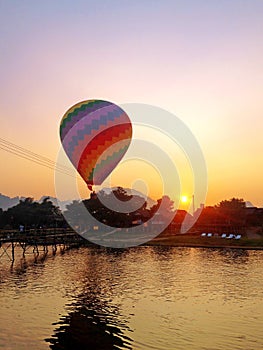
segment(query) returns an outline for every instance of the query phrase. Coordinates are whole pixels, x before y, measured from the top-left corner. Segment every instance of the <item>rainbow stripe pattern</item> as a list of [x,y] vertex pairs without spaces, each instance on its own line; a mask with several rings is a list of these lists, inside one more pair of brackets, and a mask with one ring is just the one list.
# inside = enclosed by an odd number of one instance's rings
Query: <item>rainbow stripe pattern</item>
[[64,150],[74,166],[87,184],[90,190],[93,185],[100,185],[108,176],[121,160],[125,154],[130,144],[132,136],[132,124],[127,114],[118,106],[110,102],[102,100],[88,100],[76,104],[69,109],[64,115],[60,124],[60,137]]

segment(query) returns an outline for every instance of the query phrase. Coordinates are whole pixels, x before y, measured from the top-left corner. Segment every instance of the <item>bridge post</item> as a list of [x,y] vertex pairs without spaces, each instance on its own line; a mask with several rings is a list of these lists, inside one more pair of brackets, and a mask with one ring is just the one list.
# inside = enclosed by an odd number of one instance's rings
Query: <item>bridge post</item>
[[14,262],[15,258],[15,245],[13,241],[12,242],[12,254],[11,252],[12,260],[12,264]]

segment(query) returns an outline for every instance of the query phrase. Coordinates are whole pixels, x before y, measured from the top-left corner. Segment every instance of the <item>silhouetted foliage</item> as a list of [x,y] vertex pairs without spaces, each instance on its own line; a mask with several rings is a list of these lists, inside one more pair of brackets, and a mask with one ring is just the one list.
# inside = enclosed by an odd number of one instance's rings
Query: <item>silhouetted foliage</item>
[[165,195],[162,198],[157,200],[157,204],[151,207],[151,216],[153,216],[159,209],[160,214],[164,216],[166,216],[170,214],[174,211],[174,203],[170,198],[169,196]]
[[28,197],[23,200],[20,200],[18,204],[8,210],[1,213],[1,228],[7,225],[13,228],[18,228],[20,224],[29,228],[36,227],[44,226],[49,227],[57,226],[57,223],[62,221],[63,219],[62,215],[58,207],[54,206],[47,196],[42,202],[43,203],[34,202],[33,198]]
[[[74,201],[66,207],[66,214],[70,214],[74,218],[74,222],[81,223],[83,212],[87,210],[93,217],[101,223],[111,227],[122,227],[126,228],[141,224],[147,221],[155,215],[154,221],[171,220],[176,227],[183,222],[187,214],[185,211],[174,211],[174,203],[168,196],[164,196],[160,199],[149,209],[148,204],[142,196],[131,194],[121,187],[113,188],[110,192],[100,191],[97,195],[95,192],[91,193],[90,198],[82,201]],[[35,202],[31,196],[22,200],[16,205],[6,210],[0,209],[0,228],[13,228],[17,229],[19,225],[23,225],[27,228],[54,227],[65,227],[67,224],[59,208],[52,203],[48,197],[44,198],[41,203]],[[243,199],[235,198],[221,201],[218,205],[205,207],[201,213],[194,227],[205,225],[225,225],[248,226],[263,226],[263,209],[252,207],[247,208]]]
[[222,209],[226,209],[237,210],[242,209],[246,207],[246,204],[244,200],[243,199],[233,198],[229,200],[224,200],[220,202],[217,206],[218,208]]
[[100,222],[108,226],[117,227],[131,227],[145,221],[147,221],[150,216],[150,210],[145,207],[147,207],[147,203],[144,198],[137,195],[131,195],[126,192],[127,191],[120,186],[108,193],[100,191],[98,195],[92,193],[89,199],[83,200],[82,203],[76,201],[67,206],[67,211],[66,216],[73,217],[75,222],[80,212],[80,206],[83,204],[92,216]]

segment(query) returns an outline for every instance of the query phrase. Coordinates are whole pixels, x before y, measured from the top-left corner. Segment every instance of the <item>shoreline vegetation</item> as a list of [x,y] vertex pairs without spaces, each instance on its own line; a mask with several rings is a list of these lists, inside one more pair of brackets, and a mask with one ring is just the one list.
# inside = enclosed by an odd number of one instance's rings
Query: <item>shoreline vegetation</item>
[[[225,249],[250,250],[263,250],[263,237],[257,238],[242,237],[241,239],[230,239],[218,237],[203,237],[195,235],[187,234],[178,234],[174,235],[169,235],[165,236],[161,235],[151,240],[138,246],[166,247],[189,248],[198,248],[221,249]],[[97,246],[96,244],[86,239],[83,243],[79,242],[75,247],[87,246],[88,247]],[[0,240],[8,235],[10,237],[6,231],[0,229]],[[11,240],[15,241],[15,234],[12,233]],[[17,236],[21,241],[21,233]],[[39,239],[43,239],[43,232]],[[5,243],[5,239],[0,245]],[[28,235],[24,232],[25,237]]]
[[[133,227],[139,226],[143,233],[159,231],[159,236],[143,245],[187,247],[222,248],[255,249],[263,249],[263,208],[248,206],[243,199],[233,198],[229,200],[224,200],[214,206],[208,206],[200,205],[192,215],[184,210],[175,210],[173,201],[166,195],[151,204],[137,192],[134,194],[128,189],[117,187],[106,191],[102,190],[98,193],[90,192],[90,198],[80,201],[74,201],[66,206],[66,209],[62,211],[49,197],[44,197],[40,203],[31,198],[21,199],[19,203],[5,210],[0,208],[0,232],[12,230],[14,234],[32,232],[35,238],[41,235],[48,235],[51,229],[55,238],[59,231],[64,232],[68,230],[73,232],[69,226],[68,222],[82,232],[88,231],[95,234],[106,229],[106,235],[111,228],[128,230]],[[125,203],[129,208],[128,212],[122,210]],[[90,214],[88,222],[86,218],[87,210]],[[182,233],[185,227],[189,227],[186,233]]]
[[157,246],[178,247],[201,248],[223,248],[230,249],[259,250],[263,250],[263,238],[253,238],[245,237],[238,240],[233,239],[229,239],[218,237],[202,237],[194,235],[185,234],[183,235],[174,235],[158,237],[144,244],[148,246]]

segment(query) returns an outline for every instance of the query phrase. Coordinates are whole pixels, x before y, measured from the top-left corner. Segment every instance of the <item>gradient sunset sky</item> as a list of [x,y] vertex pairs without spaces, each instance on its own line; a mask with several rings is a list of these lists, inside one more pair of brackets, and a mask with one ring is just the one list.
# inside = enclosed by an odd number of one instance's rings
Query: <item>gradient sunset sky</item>
[[[196,137],[204,153],[208,171],[208,192],[206,205],[214,205],[223,199],[241,197],[263,207],[263,0],[238,0],[134,1],[116,0],[100,1],[54,1],[0,0],[0,41],[1,63],[0,69],[1,129],[1,138],[19,145],[56,161],[60,144],[58,127],[62,116],[69,107],[82,100],[100,98],[118,103],[137,102],[159,106],[173,113],[186,123]],[[4,151],[0,149],[1,165],[1,181],[0,192],[9,196],[31,196],[37,199],[43,195],[54,195],[54,176],[53,171]]]

